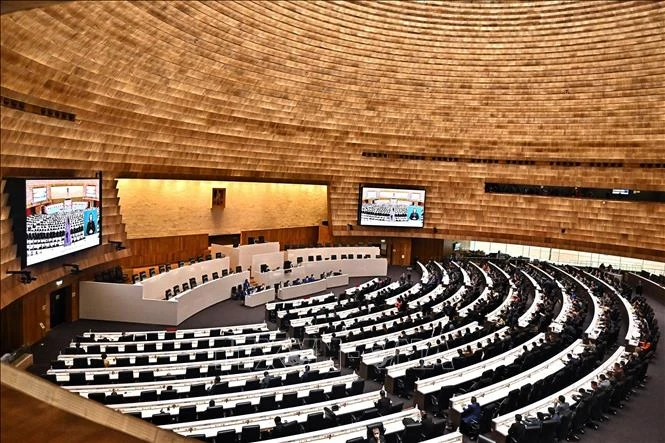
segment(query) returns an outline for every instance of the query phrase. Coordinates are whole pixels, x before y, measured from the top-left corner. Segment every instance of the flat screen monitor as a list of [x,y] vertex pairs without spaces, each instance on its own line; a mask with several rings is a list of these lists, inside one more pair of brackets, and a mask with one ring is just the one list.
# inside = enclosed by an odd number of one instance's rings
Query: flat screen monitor
[[358,224],[362,226],[378,226],[391,227],[420,228],[424,227],[425,207],[425,189],[390,186],[370,185],[361,185],[359,193],[358,216]]
[[97,178],[63,178],[61,179],[12,179],[9,188],[15,237],[23,267],[27,267],[76,252],[100,245],[102,223],[101,180]]

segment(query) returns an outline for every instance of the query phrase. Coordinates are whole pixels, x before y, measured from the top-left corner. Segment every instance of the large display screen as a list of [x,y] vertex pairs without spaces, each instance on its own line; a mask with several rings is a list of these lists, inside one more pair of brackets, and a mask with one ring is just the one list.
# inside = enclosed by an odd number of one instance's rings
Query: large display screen
[[25,210],[24,226],[22,251],[24,266],[29,266],[101,244],[101,209],[100,180],[96,178],[88,179],[28,179],[24,180]]
[[375,226],[420,228],[424,227],[425,203],[425,197],[426,191],[423,189],[367,185],[361,185],[359,195],[358,224],[362,226]]

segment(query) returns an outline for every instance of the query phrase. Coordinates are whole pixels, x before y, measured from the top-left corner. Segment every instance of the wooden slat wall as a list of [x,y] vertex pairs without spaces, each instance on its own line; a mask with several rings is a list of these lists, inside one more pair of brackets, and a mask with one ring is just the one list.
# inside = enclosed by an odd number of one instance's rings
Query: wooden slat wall
[[[46,284],[65,278],[69,275],[69,270],[63,267],[63,263],[77,263],[82,271],[105,266],[120,258],[130,256],[131,249],[116,251],[115,246],[108,244],[109,240],[123,241],[125,237],[124,227],[120,213],[115,179],[103,177],[102,184],[103,199],[102,204],[102,237],[101,246],[75,253],[65,258],[57,259],[30,267],[31,272],[38,279],[29,284],[22,284],[17,276],[7,274],[6,270],[19,270],[21,267],[13,237],[7,196],[3,193],[3,206],[1,211],[2,217],[0,224],[3,229],[2,257],[0,281],[2,282],[1,308]],[[9,168],[2,170],[8,176],[19,176],[58,177],[63,175],[62,171],[48,169],[49,161],[41,162],[36,162],[22,169]],[[89,171],[81,171],[79,175],[89,177],[95,174]],[[41,164],[43,169],[37,168]]]
[[[633,203],[483,193],[485,181],[571,186],[665,190],[665,54],[663,50],[665,11],[661,2],[627,1],[441,3],[385,2],[242,2],[173,1],[157,2],[75,2],[1,15],[1,95],[76,114],[74,123],[2,107],[2,176],[92,175],[92,171],[104,172],[104,238],[123,241],[126,237],[114,179],[124,177],[265,181],[328,184],[330,233],[335,237],[448,238],[508,242],[665,260],[665,204]],[[421,231],[347,227],[356,224],[358,184],[379,183],[424,186],[427,190],[426,227]],[[23,286],[5,272],[17,266],[5,194],[0,205],[2,307],[66,273],[58,263],[34,267],[39,281]],[[119,252],[108,245],[79,255],[75,261],[85,268],[131,255],[131,249]],[[363,151],[499,160],[482,163],[365,157]],[[626,163],[621,167],[561,167],[550,161]],[[502,164],[505,159],[534,160],[538,165]]]

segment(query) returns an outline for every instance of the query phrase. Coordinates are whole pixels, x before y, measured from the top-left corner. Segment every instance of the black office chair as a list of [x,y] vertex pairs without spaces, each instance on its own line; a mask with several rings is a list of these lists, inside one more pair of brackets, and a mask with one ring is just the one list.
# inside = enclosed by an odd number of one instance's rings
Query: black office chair
[[251,403],[252,402],[247,401],[249,402],[240,402],[235,405],[234,410],[234,416],[245,415],[255,413],[254,408]]
[[179,396],[178,392],[174,389],[170,389],[170,390],[165,389],[160,392],[159,397],[160,400],[173,400],[178,398]]
[[207,274],[203,274],[202,277],[202,283],[206,283],[210,280],[209,279]]
[[180,423],[193,422],[197,420],[196,406],[192,405],[193,406],[184,406],[179,408],[178,418],[178,422]]
[[274,394],[272,395],[264,395],[260,397],[258,408],[258,412],[262,412],[269,411],[277,409],[277,404],[276,399]]
[[106,399],[106,396],[104,392],[92,392],[88,394],[88,399],[95,401],[99,403],[104,404]]
[[241,438],[241,443],[250,443],[254,442],[259,441],[261,436],[260,431],[260,425],[247,425],[242,427]]
[[324,412],[318,412],[316,413],[311,413],[307,415],[307,419],[305,423],[305,432],[312,432],[327,428],[326,427],[326,423],[324,417]]
[[218,272],[213,272],[212,275],[212,279],[215,280],[219,278],[219,276]]
[[237,438],[236,433],[234,429],[226,429],[224,430],[218,431],[215,439],[215,443],[235,443],[237,442]]
[[141,391],[139,398],[140,403],[141,402],[148,402],[157,401],[158,399],[157,391],[155,390],[148,390],[146,391]]
[[409,422],[404,424],[404,430],[401,432],[400,437],[402,443],[415,443],[419,442],[423,439],[422,432],[422,423],[418,422]]
[[153,415],[151,418],[151,422],[157,426],[170,424],[173,420],[173,418],[170,414],[166,413],[160,413]]

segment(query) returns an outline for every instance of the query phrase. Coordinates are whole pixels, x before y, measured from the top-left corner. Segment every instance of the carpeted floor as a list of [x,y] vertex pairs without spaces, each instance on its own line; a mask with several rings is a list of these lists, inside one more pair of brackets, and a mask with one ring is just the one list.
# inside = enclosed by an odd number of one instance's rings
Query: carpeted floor
[[[665,364],[659,352],[649,368],[649,380],[645,389],[639,389],[620,411],[607,422],[602,424],[599,430],[587,430],[581,441],[585,443],[656,443],[665,442]],[[75,336],[89,330],[98,331],[129,331],[162,330],[165,326],[89,320],[79,320],[74,322],[63,324],[51,330],[43,340],[33,346],[34,364],[29,370],[41,376],[48,369],[50,361],[56,359],[59,352],[65,348]],[[228,300],[211,307],[195,315],[180,325],[180,329],[259,323],[264,321],[264,307],[249,308],[243,306],[239,301]],[[649,299],[660,325],[665,325],[665,300]],[[390,266],[388,275],[395,280],[404,272],[405,268]],[[349,287],[358,285],[368,280],[367,278],[352,278],[349,282]],[[365,390],[372,391],[380,388],[379,384],[367,380]],[[402,401],[406,407],[412,406],[413,401],[392,397],[393,401]],[[332,290],[336,294],[343,292],[346,288],[342,287]],[[419,278],[419,273],[412,272],[414,280]],[[274,324],[268,323],[269,327],[274,328]]]

